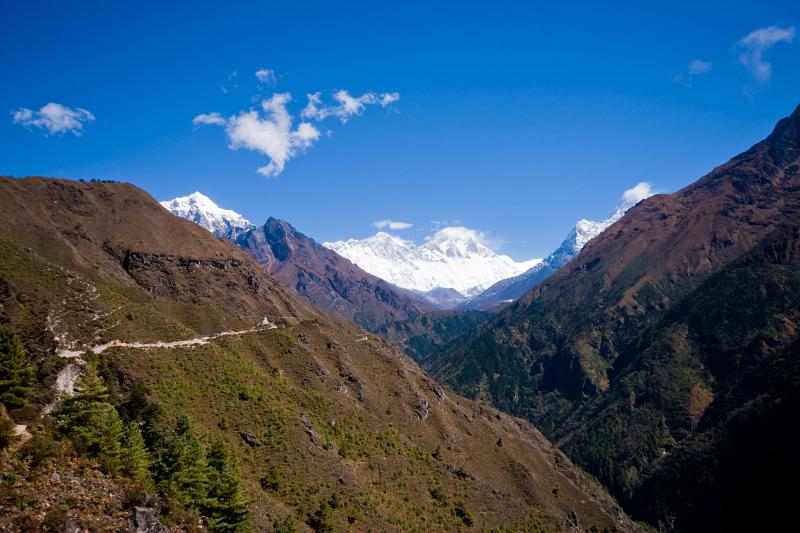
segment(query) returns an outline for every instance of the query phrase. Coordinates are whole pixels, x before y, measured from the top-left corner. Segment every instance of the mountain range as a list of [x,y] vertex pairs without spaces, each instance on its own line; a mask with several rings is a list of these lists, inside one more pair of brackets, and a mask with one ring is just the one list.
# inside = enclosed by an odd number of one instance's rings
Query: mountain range
[[786,525],[778,510],[791,507],[791,496],[777,488],[800,472],[788,425],[796,417],[800,387],[800,247],[800,106],[764,140],[680,191],[645,198],[583,247],[578,256],[496,316],[455,341],[427,365],[439,381],[467,395],[533,421],[557,445],[611,489],[631,514],[663,530],[690,531],[731,530],[780,530]]
[[649,184],[642,182],[625,192],[611,215],[602,221],[579,220],[558,249],[546,258],[519,262],[493,251],[479,232],[463,227],[447,227],[438,231],[420,246],[383,231],[364,239],[319,243],[299,232],[287,222],[271,218],[260,229],[235,211],[222,208],[200,192],[159,203],[174,214],[198,224],[217,236],[231,240],[248,250],[287,286],[321,308],[352,320],[373,331],[395,322],[411,320],[426,310],[472,309],[487,310],[512,302],[556,271],[574,257],[585,244],[622,216],[631,207],[651,194]]
[[218,237],[231,240],[249,253],[288,288],[316,306],[352,321],[373,332],[389,323],[412,319],[428,309],[426,304],[417,297],[374,276],[298,231],[287,222],[270,217],[263,226],[255,226],[237,212],[221,208],[205,195],[197,192],[187,196],[159,203],[175,215],[194,222]]
[[482,236],[476,231],[462,227],[448,227],[439,230],[423,244],[418,245],[382,231],[369,238],[322,243],[327,247],[355,263],[365,270],[400,287],[422,294],[431,293],[436,298],[436,291],[447,289],[457,292],[462,302],[477,295],[497,281],[518,275],[539,263],[541,259],[517,262],[507,256],[498,254],[484,244]]
[[[321,312],[289,290],[242,248],[166,211],[150,196],[131,184],[5,177],[0,178],[0,324],[20,338],[32,370],[27,408],[9,410],[22,440],[0,455],[2,473],[0,529],[14,529],[166,530],[187,531],[205,528],[206,518],[235,496],[236,521],[249,520],[254,530],[462,530],[545,531],[565,528],[632,531],[636,528],[607,493],[526,422],[442,389],[412,361],[352,323]],[[99,441],[80,446],[93,425],[78,423],[73,434],[58,405],[77,395],[75,406],[118,414],[145,436],[137,451],[146,476],[155,476],[148,494],[112,460],[122,432],[112,423]],[[84,389],[75,378],[91,368],[99,370]],[[204,496],[210,483],[235,492]]]

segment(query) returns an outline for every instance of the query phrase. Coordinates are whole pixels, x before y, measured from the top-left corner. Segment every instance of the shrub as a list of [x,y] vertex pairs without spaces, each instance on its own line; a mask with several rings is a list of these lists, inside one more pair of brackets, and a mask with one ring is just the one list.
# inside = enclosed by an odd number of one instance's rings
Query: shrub
[[282,482],[282,479],[280,473],[275,465],[270,465],[265,475],[260,480],[261,487],[265,490],[271,490],[275,491],[279,490]]
[[14,439],[14,430],[15,424],[10,418],[3,416],[2,409],[2,405],[0,405],[0,450],[5,449]]
[[459,502],[454,505],[453,510],[454,515],[460,519],[464,524],[464,525],[469,527],[473,524],[473,520],[471,516],[465,507],[464,502]]
[[293,533],[297,530],[296,522],[293,516],[290,514],[280,520],[275,520],[273,523],[273,533]]
[[36,432],[32,437],[21,446],[17,453],[18,457],[22,460],[28,463],[29,467],[34,469],[40,466],[49,464],[52,460],[56,459],[62,455],[62,449],[58,443],[54,441],[51,434],[46,432]]
[[327,501],[323,500],[316,511],[308,517],[307,523],[316,533],[328,533],[334,531],[334,526],[331,517],[331,507]]

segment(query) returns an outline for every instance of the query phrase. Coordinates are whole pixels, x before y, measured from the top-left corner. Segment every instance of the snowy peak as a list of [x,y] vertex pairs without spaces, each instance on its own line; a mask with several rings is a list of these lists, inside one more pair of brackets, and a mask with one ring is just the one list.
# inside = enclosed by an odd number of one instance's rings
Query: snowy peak
[[421,248],[428,250],[434,253],[440,253],[452,258],[461,257],[473,257],[477,256],[486,258],[503,257],[498,255],[493,251],[482,243],[483,235],[476,231],[468,228],[457,226],[444,228],[435,233]]
[[641,182],[624,192],[616,207],[608,218],[598,221],[584,219],[578,220],[559,247],[543,261],[533,265],[526,271],[518,276],[500,281],[466,303],[465,307],[469,309],[490,309],[503,303],[514,301],[544,280],[575,257],[587,243],[623,216],[633,206],[653,194],[650,184]]
[[400,287],[424,293],[439,289],[453,289],[465,297],[473,296],[499,280],[520,274],[542,260],[538,259],[519,263],[507,256],[497,254],[485,244],[485,236],[474,230],[462,227],[448,227],[440,230],[420,246],[384,232],[380,232],[368,238],[322,243],[326,247],[335,251],[368,272]]
[[584,219],[579,220],[558,249],[545,259],[545,263],[556,270],[568,262],[579,253],[582,248],[592,239],[621,218],[629,209],[637,204],[642,200],[654,194],[650,184],[646,182],[640,182],[630,189],[626,190],[621,197],[616,207],[610,216],[604,220],[596,221]]
[[241,215],[234,211],[221,208],[208,197],[199,192],[195,192],[190,195],[160,202],[160,204],[175,215],[191,221],[203,227],[218,237],[231,236],[250,229],[254,226]]

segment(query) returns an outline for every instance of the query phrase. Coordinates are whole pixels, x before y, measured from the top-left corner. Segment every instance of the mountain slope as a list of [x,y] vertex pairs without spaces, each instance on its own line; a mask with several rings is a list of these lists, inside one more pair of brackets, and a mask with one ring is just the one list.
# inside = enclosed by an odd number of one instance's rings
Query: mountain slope
[[[443,391],[415,365],[383,342],[351,324],[323,314],[290,293],[245,252],[188,221],[172,216],[143,191],[126,184],[77,182],[36,178],[0,178],[0,322],[21,334],[39,369],[35,403],[42,407],[53,399],[51,384],[80,357],[94,359],[104,371],[119,405],[146,404],[155,428],[171,427],[180,414],[191,414],[206,436],[223,438],[241,463],[256,530],[269,530],[274,523],[330,529],[435,530],[504,526],[513,530],[559,529],[566,523],[586,527],[628,529],[633,527],[612,501],[529,424]],[[31,412],[29,421],[35,438],[46,429],[48,419]],[[169,517],[176,526],[196,527],[197,520],[184,522],[173,506]],[[118,511],[97,507],[95,514]],[[31,461],[25,468],[44,468]]]
[[[794,258],[800,201],[800,107],[788,118],[781,120],[768,138],[681,191],[644,200],[589,243],[570,264],[522,297],[495,320],[433,364],[436,375],[454,389],[487,400],[509,412],[526,416],[644,517],[668,529],[701,530],[710,524],[723,529],[727,519],[741,527],[745,520],[741,513],[726,518],[721,509],[731,509],[746,496],[762,503],[767,496],[752,492],[778,482],[780,472],[755,468],[753,441],[746,428],[759,428],[767,436],[781,433],[781,414],[795,401],[790,395],[799,379],[793,360],[800,312],[795,287],[798,265]],[[737,484],[738,496],[725,483],[736,475],[734,463],[745,464],[753,486]],[[748,524],[758,528],[781,522],[784,518],[766,513],[747,515]],[[794,459],[782,466],[794,472],[798,463]],[[773,503],[783,500],[783,494],[772,494]],[[703,454],[692,458],[691,449]]]
[[541,260],[537,259],[519,263],[506,256],[497,254],[482,243],[480,236],[473,230],[461,227],[442,228],[421,246],[383,232],[362,240],[352,239],[346,241],[328,242],[322,244],[346,257],[365,270],[397,286],[422,293],[442,289],[453,289],[462,295],[464,299],[478,294],[498,280],[514,276],[527,270]]
[[575,257],[586,244],[619,219],[632,207],[642,200],[652,195],[649,184],[642,182],[624,192],[616,208],[608,218],[600,221],[593,221],[585,219],[579,220],[558,248],[545,259],[520,275],[499,281],[466,303],[462,307],[466,309],[488,310],[505,303],[509,303],[517,299],[547,278]]
[[234,242],[249,253],[273,275],[290,289],[320,308],[352,321],[371,331],[391,322],[413,319],[425,310],[422,304],[401,290],[380,279],[365,272],[351,262],[299,232],[285,221],[269,218],[263,226],[253,228],[239,235]]

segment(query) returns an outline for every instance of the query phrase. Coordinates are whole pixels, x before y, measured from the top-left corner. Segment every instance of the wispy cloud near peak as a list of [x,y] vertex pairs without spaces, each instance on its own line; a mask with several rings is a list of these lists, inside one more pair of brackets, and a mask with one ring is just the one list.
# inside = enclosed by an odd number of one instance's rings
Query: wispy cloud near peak
[[379,229],[402,230],[409,229],[414,225],[411,223],[387,219],[373,222],[373,226]]
[[739,57],[739,61],[753,76],[757,83],[765,83],[772,77],[772,64],[764,59],[764,53],[778,43],[791,43],[794,39],[796,31],[794,26],[783,27],[775,26],[769,26],[754,30],[740,40],[737,45],[744,50]]

